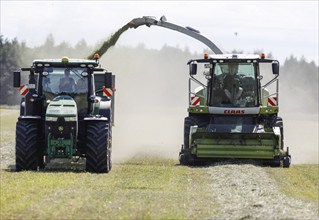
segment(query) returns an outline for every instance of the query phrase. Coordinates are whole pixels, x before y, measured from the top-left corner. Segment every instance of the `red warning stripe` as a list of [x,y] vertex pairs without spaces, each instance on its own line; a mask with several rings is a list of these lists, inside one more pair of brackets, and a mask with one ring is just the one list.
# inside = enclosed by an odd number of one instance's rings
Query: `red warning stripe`
[[191,105],[194,106],[201,104],[200,103],[200,97],[192,96],[191,99]]
[[22,85],[17,89],[19,90],[21,95],[23,96],[27,94],[29,91],[29,89],[27,85]]
[[277,97],[272,97],[268,98],[268,105],[271,106],[277,106],[277,99],[278,101]]
[[104,86],[103,91],[103,95],[110,97],[114,96],[113,95],[113,89],[111,88],[105,88]]

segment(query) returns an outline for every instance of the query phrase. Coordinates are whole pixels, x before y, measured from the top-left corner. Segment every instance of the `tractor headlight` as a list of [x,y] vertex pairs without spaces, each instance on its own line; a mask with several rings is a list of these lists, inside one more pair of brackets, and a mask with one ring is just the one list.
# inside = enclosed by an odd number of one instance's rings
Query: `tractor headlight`
[[57,117],[55,117],[47,116],[46,119],[46,121],[57,121]]
[[73,116],[75,117],[66,117],[64,118],[66,122],[73,121],[77,121],[77,117]]

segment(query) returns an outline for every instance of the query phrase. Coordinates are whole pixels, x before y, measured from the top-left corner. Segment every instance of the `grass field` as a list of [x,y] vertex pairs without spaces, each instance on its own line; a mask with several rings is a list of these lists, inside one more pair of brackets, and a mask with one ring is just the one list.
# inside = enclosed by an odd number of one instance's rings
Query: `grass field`
[[42,172],[24,172],[18,173],[1,171],[1,212],[0,219],[22,219],[26,218],[49,219],[161,219],[186,219],[203,218],[214,215],[216,204],[210,195],[209,186],[209,178],[204,168],[200,169],[176,166],[177,161],[140,158],[131,160],[123,164],[115,164],[111,173],[102,175],[91,174],[79,171],[74,172],[49,170]]
[[8,109],[0,108],[0,129],[1,135],[0,139],[1,143],[7,142],[9,141],[13,141],[15,137],[14,137],[13,133],[14,134],[17,118],[19,113],[18,110]]
[[[213,179],[208,173],[209,168],[205,167],[192,168],[178,165],[178,161],[144,156],[145,157],[134,158],[122,163],[113,164],[113,170],[108,174],[92,174],[84,172],[84,159],[77,164],[65,163],[56,163],[52,166],[38,172],[21,172],[17,173],[10,170],[0,170],[0,219],[203,219],[218,216],[217,209],[224,204],[218,204],[212,195],[210,185]],[[275,179],[282,192],[288,196],[319,204],[318,190],[319,186],[319,173],[318,164],[311,165],[292,165],[290,169],[270,168],[264,168],[265,172]],[[1,145],[14,140],[15,123],[18,112],[7,109],[0,109],[1,117]]]
[[293,165],[288,169],[275,169],[267,168],[267,170],[275,179],[278,183],[282,192],[290,196],[308,201],[316,202],[319,206],[319,164],[302,164],[300,165]]

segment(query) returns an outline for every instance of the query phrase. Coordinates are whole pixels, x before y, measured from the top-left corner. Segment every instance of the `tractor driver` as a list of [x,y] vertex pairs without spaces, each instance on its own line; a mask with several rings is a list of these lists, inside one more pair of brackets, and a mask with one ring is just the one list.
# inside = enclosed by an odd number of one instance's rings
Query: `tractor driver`
[[70,71],[69,69],[65,69],[64,73],[65,77],[61,78],[60,81],[59,88],[60,92],[65,92],[67,93],[74,92],[75,85],[76,85],[74,80],[71,76],[70,78]]
[[225,101],[228,103],[236,104],[241,95],[242,95],[243,89],[240,84],[240,80],[237,74],[238,72],[238,64],[236,63],[231,63],[229,64],[228,65],[228,73],[226,76],[223,81],[223,85],[225,97]]

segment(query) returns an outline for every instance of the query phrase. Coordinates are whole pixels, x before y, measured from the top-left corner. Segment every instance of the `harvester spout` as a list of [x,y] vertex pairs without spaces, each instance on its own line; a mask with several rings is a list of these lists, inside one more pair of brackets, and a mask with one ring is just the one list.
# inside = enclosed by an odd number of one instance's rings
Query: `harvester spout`
[[200,41],[206,45],[208,47],[216,54],[222,54],[223,52],[211,41],[207,38],[205,36],[201,35],[199,31],[193,28],[189,27],[184,27],[168,22],[167,21],[166,17],[164,16],[161,17],[160,20],[156,20],[155,17],[146,16],[142,16],[144,17],[134,19],[127,24],[130,28],[137,28],[140,26],[145,25],[149,27],[152,25],[154,25],[165,28],[173,30],[187,35]]

